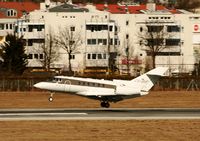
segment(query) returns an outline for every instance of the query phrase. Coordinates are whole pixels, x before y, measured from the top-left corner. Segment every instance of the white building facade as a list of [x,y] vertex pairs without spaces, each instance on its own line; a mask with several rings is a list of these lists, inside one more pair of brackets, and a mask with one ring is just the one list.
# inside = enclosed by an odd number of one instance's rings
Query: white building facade
[[[151,61],[150,57],[141,44],[139,35],[145,35],[145,31],[150,29],[152,30],[160,28],[167,34],[169,35],[165,40],[166,48],[157,54],[156,61],[156,66],[169,66],[171,71],[179,70],[183,72],[191,72],[194,68],[194,64],[199,62],[200,46],[200,14],[195,14],[182,10],[169,10],[151,3],[146,6],[142,5],[127,6],[125,5],[89,5],[83,6],[66,4],[50,5],[41,4],[41,9],[36,11],[30,12],[29,16],[19,22],[17,26],[18,28],[17,32],[19,35],[23,35],[26,42],[26,51],[29,56],[29,67],[41,67],[40,60],[44,57],[42,52],[39,51],[42,44],[45,44],[45,39],[50,34],[49,31],[54,31],[55,35],[59,33],[59,30],[65,27],[68,27],[75,32],[80,32],[82,41],[78,51],[73,54],[72,61],[72,70],[79,72],[84,72],[84,70],[97,68],[98,69],[107,71],[109,69],[113,68],[118,70],[121,74],[126,73],[130,73],[133,75],[137,75],[138,71],[148,69],[152,66],[148,66]],[[62,48],[58,48],[59,57],[56,61],[52,63],[52,68],[59,68],[64,70],[68,70],[68,57],[66,51]]]

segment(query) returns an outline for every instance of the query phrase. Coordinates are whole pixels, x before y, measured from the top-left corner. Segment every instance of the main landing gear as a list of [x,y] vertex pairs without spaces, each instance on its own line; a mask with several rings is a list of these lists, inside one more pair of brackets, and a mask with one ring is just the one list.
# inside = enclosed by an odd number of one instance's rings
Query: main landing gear
[[49,102],[53,102],[53,94],[55,93],[51,93],[50,97],[49,98]]
[[102,101],[101,103],[101,107],[107,108],[111,107],[110,106],[109,102],[105,101]]

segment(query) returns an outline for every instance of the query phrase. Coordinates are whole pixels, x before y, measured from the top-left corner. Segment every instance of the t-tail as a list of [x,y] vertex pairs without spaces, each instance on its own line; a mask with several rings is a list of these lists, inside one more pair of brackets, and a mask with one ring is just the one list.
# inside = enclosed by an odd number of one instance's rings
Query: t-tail
[[158,67],[154,69],[136,78],[132,80],[131,79],[131,83],[133,82],[135,84],[139,84],[136,86],[139,86],[140,90],[140,94],[142,95],[146,95],[150,92],[149,91],[155,84],[159,79],[162,75],[163,76],[168,69],[167,67]]

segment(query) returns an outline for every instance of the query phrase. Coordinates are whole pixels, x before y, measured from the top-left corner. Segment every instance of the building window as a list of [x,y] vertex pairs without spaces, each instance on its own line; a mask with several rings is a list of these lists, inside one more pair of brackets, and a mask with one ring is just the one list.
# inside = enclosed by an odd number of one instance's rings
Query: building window
[[113,26],[109,26],[109,31],[112,32],[113,30]]
[[87,54],[87,58],[88,60],[92,59],[96,60],[94,59],[101,59],[99,60],[103,59],[106,59],[106,55],[107,54],[103,53],[104,54],[100,53],[97,54],[95,53],[91,54]]
[[15,17],[17,14],[16,10],[11,9],[7,11],[7,16],[10,17]]
[[70,58],[74,60],[75,59],[75,55],[70,55]]
[[148,30],[148,32],[161,32],[163,30],[164,26],[147,26]]
[[39,55],[38,57],[38,54],[34,54],[34,59],[38,59]]
[[28,46],[32,46],[33,44],[33,40],[29,39],[31,40],[28,40]]
[[7,11],[7,16],[11,17],[9,16],[11,16],[10,11]]
[[127,19],[126,24],[127,27],[129,25],[129,21]]
[[115,39],[115,45],[118,45],[118,39]]
[[40,59],[44,59],[44,58],[43,54],[40,54],[39,57]]
[[98,44],[101,45],[107,45],[107,39],[98,39]]
[[75,27],[73,26],[71,27],[70,28],[71,31],[75,31]]
[[108,30],[108,25],[86,25],[86,30],[90,30],[92,32],[97,31]]
[[162,45],[164,40],[162,39],[148,39],[148,46],[157,46]]
[[111,37],[109,44],[112,45],[113,45],[113,39]]
[[180,27],[176,25],[177,26],[167,26],[167,32],[180,32]]
[[29,39],[28,42],[28,46],[32,46],[33,44],[33,40]]
[[106,54],[104,52],[103,57],[103,59],[106,59]]
[[144,31],[143,30],[143,27],[140,27],[140,32]]
[[98,59],[102,59],[102,54],[97,54],[97,57]]
[[129,34],[126,34],[126,39],[129,39]]
[[0,24],[0,30],[4,30],[4,24]]
[[7,23],[6,25],[6,29],[9,29],[9,25]]
[[120,28],[116,26],[115,27],[115,32],[119,32]]
[[92,59],[96,59],[96,54],[92,54]]
[[91,54],[87,54],[87,59],[91,59]]
[[140,39],[139,44],[142,45],[142,40],[141,41]]
[[96,39],[87,39],[87,44],[90,45],[96,45]]
[[166,45],[169,46],[178,46],[180,42],[180,39],[166,39]]
[[87,39],[87,44],[89,45],[93,44],[91,42],[91,39]]
[[28,57],[28,59],[33,59],[33,54],[29,54]]
[[10,29],[13,29],[13,24],[10,24]]
[[44,25],[39,25],[35,27],[37,30],[38,31],[42,31],[43,28],[44,30]]

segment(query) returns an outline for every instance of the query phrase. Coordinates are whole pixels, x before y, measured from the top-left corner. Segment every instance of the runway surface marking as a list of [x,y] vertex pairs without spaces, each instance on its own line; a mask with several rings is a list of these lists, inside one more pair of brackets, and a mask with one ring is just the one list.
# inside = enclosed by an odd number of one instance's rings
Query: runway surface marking
[[132,119],[139,120],[147,120],[168,119],[200,119],[200,109],[196,108],[143,108],[116,108],[104,109],[100,108],[94,109],[80,109],[76,108],[76,109],[71,108],[73,109],[66,108],[68,109],[0,109],[0,121],[11,120],[128,120]]

